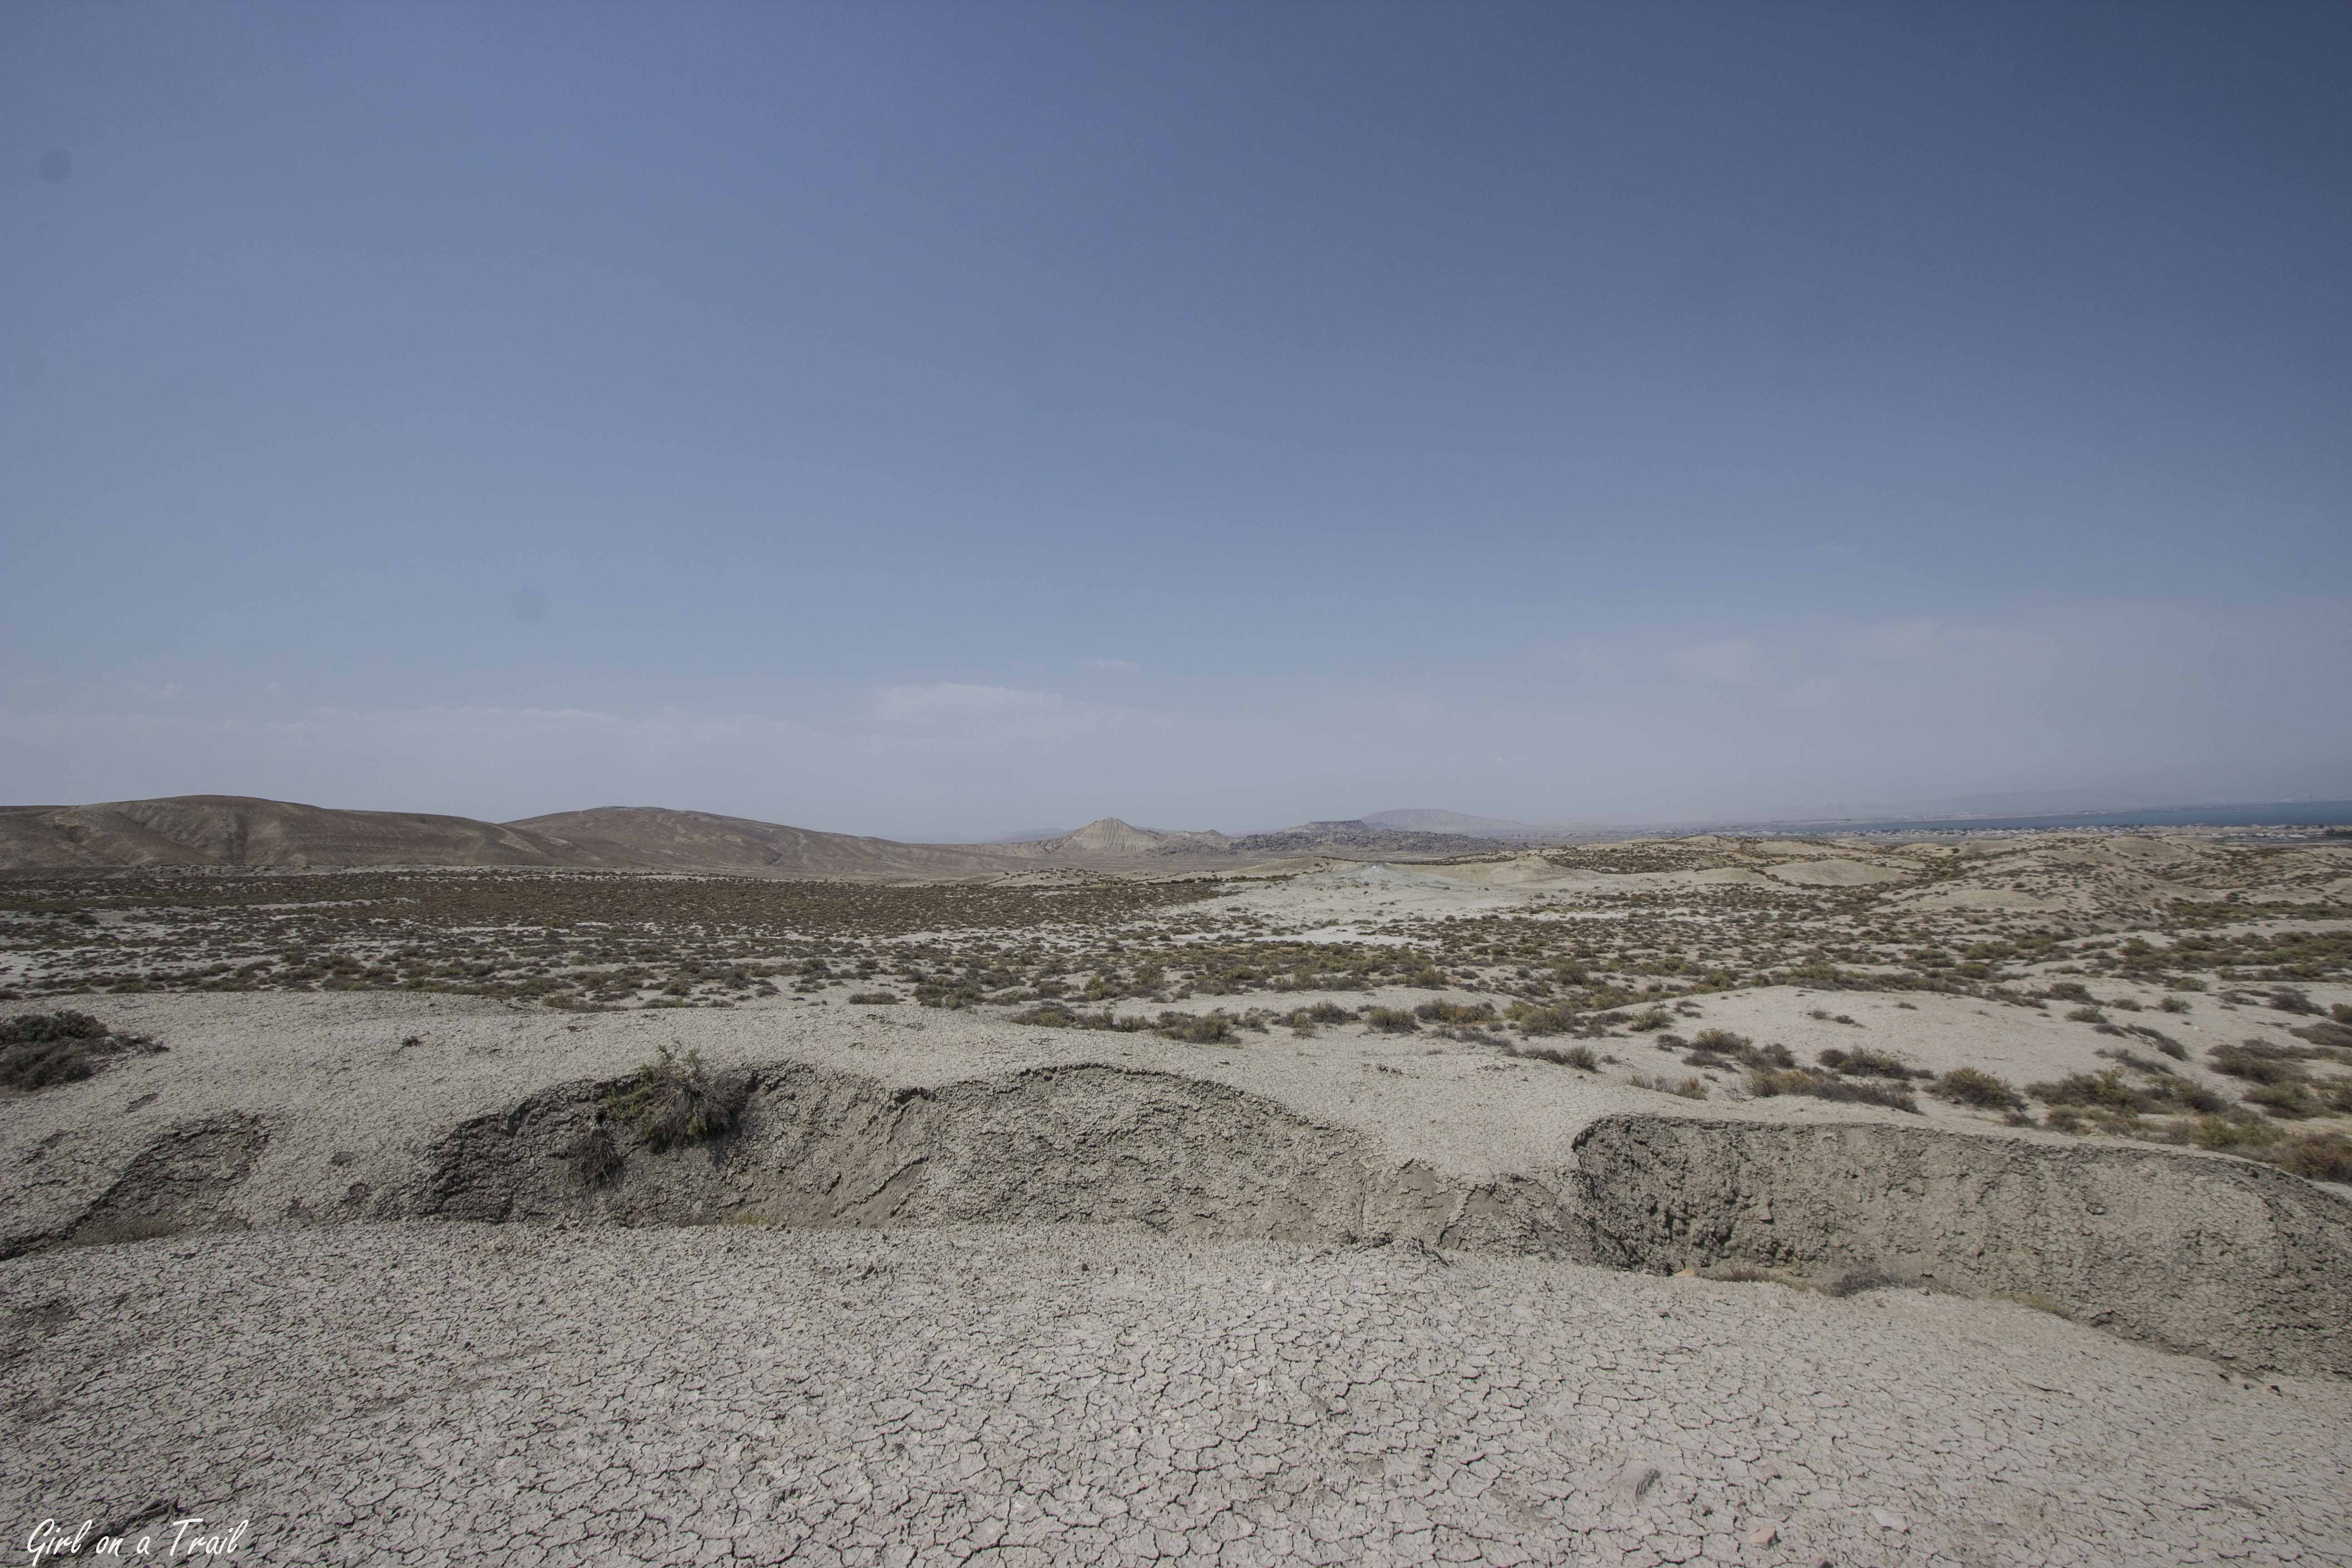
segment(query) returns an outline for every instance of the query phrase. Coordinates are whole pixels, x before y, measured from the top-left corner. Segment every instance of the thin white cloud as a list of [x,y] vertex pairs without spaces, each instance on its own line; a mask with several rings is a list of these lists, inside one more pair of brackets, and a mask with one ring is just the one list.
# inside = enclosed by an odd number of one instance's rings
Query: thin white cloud
[[941,682],[882,688],[875,692],[871,712],[877,728],[864,740],[878,749],[997,750],[1013,746],[1048,745],[1074,736],[1115,727],[1126,717],[1123,710],[1073,701],[1060,694],[988,685]]
[[1081,668],[1094,670],[1122,673],[1139,673],[1142,668],[1139,663],[1125,659],[1107,658],[1090,658],[1082,661]]
[[1755,679],[1759,656],[1757,645],[1747,638],[1720,640],[1681,648],[1669,655],[1669,664],[1687,679],[1715,685],[1744,684]]

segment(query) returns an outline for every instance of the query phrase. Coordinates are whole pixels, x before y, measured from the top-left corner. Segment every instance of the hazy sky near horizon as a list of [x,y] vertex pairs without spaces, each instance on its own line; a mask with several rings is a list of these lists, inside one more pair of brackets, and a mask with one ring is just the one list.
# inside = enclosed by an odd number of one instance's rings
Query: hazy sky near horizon
[[89,5],[34,2],[0,9],[0,802],[68,802],[209,791],[504,818],[603,804],[662,804],[906,837],[1071,826],[1097,816],[1235,831],[1410,805],[1575,823],[1754,816],[2058,791],[2186,800],[2352,794],[2352,6],[1556,5]]

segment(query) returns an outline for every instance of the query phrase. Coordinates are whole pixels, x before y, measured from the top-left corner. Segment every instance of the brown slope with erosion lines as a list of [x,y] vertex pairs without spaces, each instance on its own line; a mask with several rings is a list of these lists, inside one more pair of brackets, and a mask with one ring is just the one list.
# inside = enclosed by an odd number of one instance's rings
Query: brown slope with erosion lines
[[438,814],[342,810],[249,797],[194,795],[75,806],[0,807],[0,865],[11,868],[175,865],[230,868],[301,868],[316,866],[614,867],[630,862],[594,858],[523,829]]
[[887,839],[836,834],[700,812],[656,807],[603,807],[537,816],[505,825],[576,849],[584,857],[627,857],[635,864],[673,870],[780,876],[919,879],[967,878],[1002,875],[1017,868],[1003,856],[974,847],[905,844]]

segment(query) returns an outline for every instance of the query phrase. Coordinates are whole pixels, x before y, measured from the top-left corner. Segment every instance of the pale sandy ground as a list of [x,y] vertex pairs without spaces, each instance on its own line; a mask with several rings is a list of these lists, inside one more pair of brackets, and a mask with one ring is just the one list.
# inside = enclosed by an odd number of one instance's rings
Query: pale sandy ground
[[[100,1077],[10,1104],[0,1125],[0,1168],[12,1173],[0,1211],[0,1234],[60,1225],[97,1197],[136,1152],[173,1124],[234,1111],[281,1116],[284,1125],[239,1200],[256,1223],[268,1223],[289,1199],[362,1182],[381,1192],[404,1179],[418,1151],[461,1121],[505,1110],[554,1082],[625,1077],[665,1044],[699,1051],[714,1068],[797,1061],[923,1089],[1037,1067],[1087,1063],[1179,1073],[1264,1096],[1318,1121],[1367,1131],[1393,1154],[1473,1179],[1567,1168],[1574,1137],[1596,1117],[1620,1111],[1689,1111],[1691,1102],[1621,1081],[1634,1072],[1681,1079],[1680,1061],[1639,1035],[1591,1043],[1620,1059],[1599,1075],[1505,1055],[1496,1047],[1347,1026],[1300,1037],[1282,1026],[1227,1047],[1178,1044],[1156,1037],[1014,1026],[1001,1013],[870,1007],[781,998],[727,1011],[674,1010],[565,1015],[479,999],[427,994],[268,994],[91,996],[77,1002],[113,1025],[170,1041],[168,1054],[126,1059]],[[1700,998],[1697,1016],[1675,1019],[1684,1034],[1718,1024],[1811,1057],[1819,1047],[1870,1045],[1936,1070],[1976,1065],[2021,1081],[2108,1065],[2095,1052],[2120,1043],[2060,1016],[1936,994],[1826,994],[1779,987]],[[1867,1121],[1996,1131],[1998,1120],[1922,1097],[1921,1115],[1807,1099],[1734,1100],[1736,1075],[1717,1075],[1707,1114],[1802,1124]],[[2184,1044],[2240,1037],[2271,1023],[2252,1009],[2226,1014],[2202,998],[2189,1020],[2157,1015]],[[1411,1005],[1433,992],[1388,990],[1335,994],[1343,1003]],[[2057,1147],[2075,1142],[2053,1133],[2003,1132]],[[1815,1008],[1854,1017],[1859,1027],[1811,1019]],[[1234,1000],[1197,997],[1184,1006],[1199,1013]]]

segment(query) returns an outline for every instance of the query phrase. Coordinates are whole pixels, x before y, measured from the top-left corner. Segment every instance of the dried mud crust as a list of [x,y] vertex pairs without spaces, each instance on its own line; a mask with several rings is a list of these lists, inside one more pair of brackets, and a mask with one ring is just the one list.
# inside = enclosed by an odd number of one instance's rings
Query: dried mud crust
[[1121,1562],[1882,1564],[1995,1565],[2344,1562],[2352,1552],[2339,1492],[2352,1463],[2352,1388],[2333,1379],[2244,1379],[2017,1307],[1886,1290],[1849,1300],[1521,1259],[1156,1237],[1076,1227],[829,1233],[761,1228],[576,1229],[409,1223],[151,1243],[0,1265],[0,1347],[13,1399],[0,1426],[0,1490],[19,1539],[40,1517],[122,1519],[167,1499],[178,1516],[253,1523],[241,1563],[321,1563],[804,1562],[1032,1564]]

